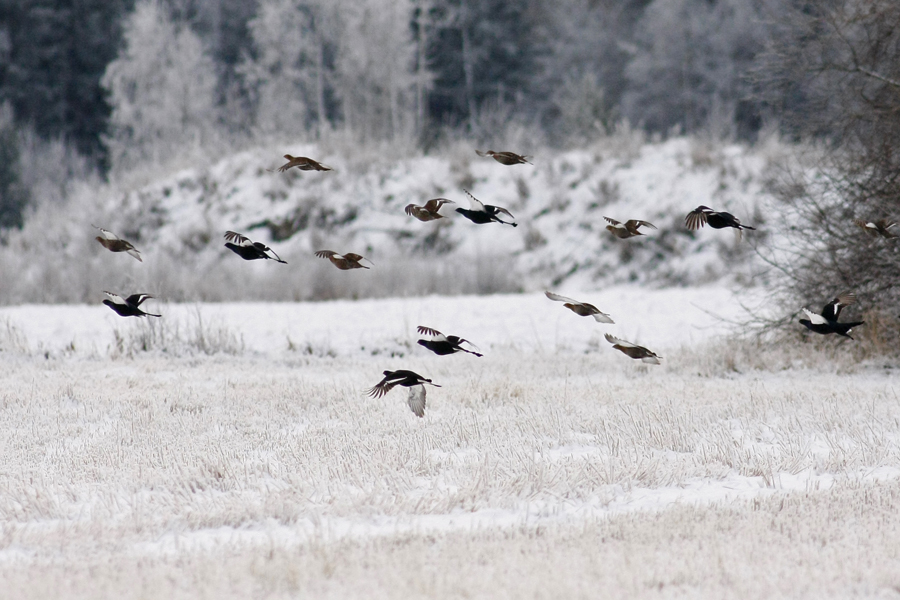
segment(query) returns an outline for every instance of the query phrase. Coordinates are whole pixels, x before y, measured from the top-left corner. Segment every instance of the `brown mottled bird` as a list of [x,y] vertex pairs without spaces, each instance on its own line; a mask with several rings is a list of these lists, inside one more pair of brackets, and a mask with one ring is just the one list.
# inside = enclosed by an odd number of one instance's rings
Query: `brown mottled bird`
[[896,226],[896,222],[883,218],[875,221],[869,221],[861,219],[855,219],[854,223],[865,231],[868,235],[875,237],[880,236],[889,239],[898,237],[898,235],[889,230]]
[[408,370],[402,370],[392,371],[386,370],[382,373],[386,376],[376,385],[367,391],[367,394],[375,398],[381,398],[397,385],[410,388],[408,403],[415,416],[424,417],[426,398],[424,383],[438,387],[442,386],[432,383],[432,379],[427,379],[416,373]]
[[99,243],[112,252],[125,252],[142,262],[140,254],[130,242],[120,238],[111,232],[100,227],[94,226],[100,231],[102,235],[95,238]]
[[611,224],[605,227],[609,231],[615,236],[621,239],[625,239],[636,236],[645,235],[638,230],[642,225],[653,229],[658,229],[653,224],[642,220],[627,220],[624,224],[616,220],[604,216],[605,220]]
[[[254,242],[241,234],[231,231],[227,231],[224,235],[226,242],[225,246],[237,254],[245,260],[270,259],[280,263],[287,264],[286,261],[282,260],[276,253],[267,246],[260,242]],[[269,251],[274,256],[268,256]]]
[[445,216],[438,213],[439,209],[446,203],[454,203],[453,201],[443,198],[436,198],[427,201],[424,206],[419,206],[412,204],[407,205],[404,210],[407,214],[416,218],[421,221],[426,222],[442,218]]
[[580,316],[592,316],[597,322],[613,324],[614,322],[610,317],[591,304],[581,302],[553,293],[545,290],[545,294],[550,300],[564,302],[564,306],[568,308]]
[[321,250],[314,253],[316,257],[330,260],[339,270],[348,270],[361,268],[368,269],[370,268],[359,263],[364,260],[372,264],[372,262],[360,255],[353,253],[340,254],[329,250]]
[[297,157],[287,154],[283,157],[289,161],[277,169],[278,172],[284,172],[293,167],[297,167],[299,170],[306,171],[329,171],[333,170],[332,168],[322,164],[308,157]]
[[658,365],[660,357],[648,349],[615,337],[607,333],[604,338],[613,345],[613,348],[622,352],[631,358],[641,360],[646,363]]
[[478,155],[482,157],[489,157],[504,165],[531,164],[528,159],[533,157],[518,154],[506,151],[496,152],[492,150],[485,151],[475,150]]

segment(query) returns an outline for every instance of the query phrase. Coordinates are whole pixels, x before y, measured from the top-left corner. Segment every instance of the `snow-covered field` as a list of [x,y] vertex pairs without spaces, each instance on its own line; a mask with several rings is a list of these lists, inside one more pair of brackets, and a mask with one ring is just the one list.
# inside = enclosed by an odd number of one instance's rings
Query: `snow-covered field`
[[[565,292],[611,313],[615,326],[582,319],[539,294],[286,304],[150,305],[165,316],[152,324],[122,319],[103,306],[7,306],[0,315],[0,598],[248,598],[573,598],[617,597],[768,598],[900,597],[900,382],[892,369],[843,368],[832,339],[834,363],[803,363],[802,349],[777,372],[755,370],[752,358],[721,339],[729,327],[709,314],[738,318],[737,298],[719,287],[656,291],[620,287],[592,293]],[[429,389],[425,419],[414,417],[400,388],[377,400],[364,395],[386,369],[412,368],[443,387]],[[486,356],[434,356],[415,344],[415,325],[426,325],[473,340]],[[661,366],[641,365],[616,352],[601,337],[606,331],[649,347],[665,357]]]

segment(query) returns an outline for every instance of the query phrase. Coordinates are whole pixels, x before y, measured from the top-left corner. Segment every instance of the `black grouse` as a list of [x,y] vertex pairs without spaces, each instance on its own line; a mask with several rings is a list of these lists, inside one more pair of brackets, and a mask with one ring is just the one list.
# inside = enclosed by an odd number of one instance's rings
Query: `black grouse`
[[853,339],[850,333],[852,328],[864,324],[864,321],[839,323],[838,318],[843,307],[855,304],[857,297],[852,293],[843,293],[823,307],[821,314],[812,313],[804,307],[802,311],[807,315],[808,319],[800,319],[799,322],[812,331],[816,333],[825,335],[833,333]]
[[755,227],[744,225],[731,213],[714,211],[708,207],[701,205],[689,213],[685,219],[685,223],[688,229],[693,230],[697,230],[707,223],[711,228],[720,229],[730,227],[735,229],[735,235],[738,242],[741,238],[741,233],[743,229],[755,230]]
[[[287,264],[286,261],[282,260],[276,253],[267,246],[260,242],[253,242],[249,239],[241,234],[231,231],[227,231],[224,236],[227,241],[225,246],[237,254],[245,260],[270,259],[280,263]],[[268,256],[269,251],[274,256]]]
[[109,298],[103,300],[103,304],[107,305],[119,315],[124,317],[133,316],[141,317],[146,316],[161,317],[161,315],[144,312],[139,307],[144,301],[153,297],[147,294],[134,294],[124,298],[108,291],[103,291]]
[[467,340],[454,335],[446,336],[437,330],[423,326],[418,326],[417,330],[419,334],[428,336],[432,339],[420,339],[416,342],[438,355],[444,355],[453,354],[461,351],[472,354],[482,358],[483,354],[460,347],[464,343],[475,346]]
[[512,219],[515,218],[507,209],[491,205],[485,205],[482,203],[466,190],[463,191],[469,196],[471,209],[456,208],[456,211],[468,219],[477,224],[485,224],[495,222],[510,225],[516,228],[516,223],[509,222],[501,220],[496,214],[501,213],[507,215]]

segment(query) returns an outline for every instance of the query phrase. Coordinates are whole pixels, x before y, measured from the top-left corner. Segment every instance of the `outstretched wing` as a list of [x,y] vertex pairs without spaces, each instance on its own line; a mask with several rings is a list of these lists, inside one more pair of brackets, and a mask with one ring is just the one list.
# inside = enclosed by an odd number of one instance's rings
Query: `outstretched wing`
[[615,323],[609,315],[598,310],[597,308],[597,312],[592,315],[595,321],[602,323],[611,324]]
[[423,418],[426,404],[426,389],[422,384],[409,387],[408,404],[413,413],[418,417]]
[[822,315],[825,319],[832,321],[837,321],[843,307],[851,305],[855,303],[857,298],[856,298],[855,294],[849,292],[840,295],[824,307],[823,306]]
[[227,231],[224,235],[225,239],[229,242],[236,243],[237,245],[246,246],[252,245],[251,240],[243,235],[232,231]]
[[568,297],[563,296],[553,293],[549,291],[545,291],[545,296],[554,301],[558,301],[567,303],[580,304],[582,303]]
[[506,209],[502,207],[496,206],[491,205],[490,208],[493,209],[493,213],[495,214],[498,212],[508,215],[511,219],[515,219],[511,212],[510,212]]
[[344,258],[343,256],[333,251],[327,250],[321,250],[315,252],[315,256],[321,258],[327,259],[338,258],[336,259]]
[[361,255],[354,253],[346,253],[343,257],[354,262],[365,261],[373,266],[375,264],[370,260],[366,258]]
[[489,157],[492,155],[488,153],[493,151],[484,152],[476,149],[475,151],[478,156],[483,157]]
[[821,315],[813,313],[805,308],[800,309],[805,313],[807,317],[811,324],[821,325],[826,323],[826,318]]
[[435,198],[427,201],[424,206],[425,210],[433,213],[438,211],[445,203],[454,203],[453,201],[443,198]]
[[107,291],[102,292],[107,295],[113,303],[125,306],[128,302],[123,298],[117,294]]
[[463,191],[466,193],[469,198],[470,204],[470,209],[474,211],[481,212],[486,212],[484,204],[473,196],[469,191],[464,189]]
[[440,332],[432,328],[423,326],[417,326],[417,332],[422,335],[427,335],[439,340],[443,341],[447,340],[446,336]]
[[654,229],[657,229],[657,227],[651,223],[646,221],[640,220],[630,220],[626,222],[626,229],[631,227],[636,228],[643,226]]
[[121,239],[118,236],[111,232],[105,229],[100,227],[95,226],[101,233],[105,239],[112,241],[117,241]]
[[604,335],[604,336],[607,341],[615,346],[616,345],[621,346],[627,348],[636,348],[636,345],[616,337],[608,333]]
[[[417,210],[421,210],[423,208],[413,204],[409,204],[404,209],[406,214],[412,216],[417,216],[416,213]],[[427,205],[426,208],[427,210]]]
[[604,216],[603,218],[612,225],[615,226],[621,225],[622,224],[618,221],[614,219]]
[[382,397],[392,389],[397,383],[389,381],[390,377],[385,377],[383,380],[373,387],[367,390],[367,395],[377,399]]
[[138,294],[134,294],[125,299],[125,302],[134,306],[137,307],[147,299],[153,297],[147,294],[139,293]]
[[707,223],[707,213],[699,207],[688,214],[685,219],[685,224],[689,230],[697,230]]

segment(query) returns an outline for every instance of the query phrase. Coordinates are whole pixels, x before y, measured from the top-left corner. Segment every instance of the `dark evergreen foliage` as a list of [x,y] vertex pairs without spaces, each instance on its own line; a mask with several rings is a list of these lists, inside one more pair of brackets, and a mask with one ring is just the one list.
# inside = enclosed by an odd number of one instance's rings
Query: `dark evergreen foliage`
[[43,138],[65,138],[83,154],[91,157],[101,167],[105,166],[106,156],[101,141],[111,111],[99,82],[107,65],[116,56],[120,45],[122,16],[132,7],[134,0],[5,0],[0,6],[0,22],[3,28],[1,37],[6,39],[6,58],[0,66],[0,101],[10,102],[20,123],[28,123]]

